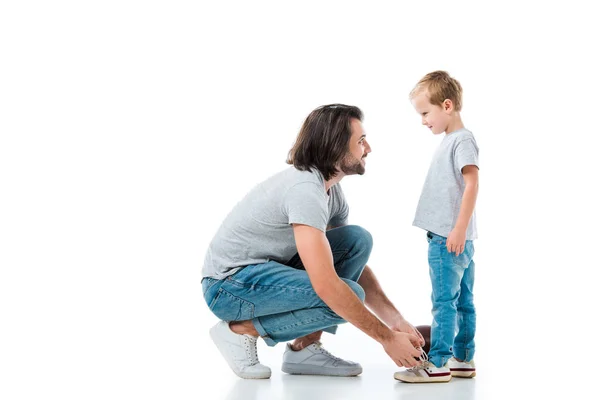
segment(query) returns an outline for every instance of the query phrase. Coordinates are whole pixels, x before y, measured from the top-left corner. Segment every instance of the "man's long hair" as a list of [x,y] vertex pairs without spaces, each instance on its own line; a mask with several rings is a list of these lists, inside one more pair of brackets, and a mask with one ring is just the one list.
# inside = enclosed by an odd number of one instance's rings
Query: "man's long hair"
[[293,147],[289,152],[286,162],[303,171],[315,168],[321,172],[326,182],[338,173],[337,166],[346,154],[349,148],[349,141],[351,137],[351,120],[354,118],[362,121],[363,117],[362,111],[358,107],[341,104],[332,104],[319,107],[310,113],[304,122]]

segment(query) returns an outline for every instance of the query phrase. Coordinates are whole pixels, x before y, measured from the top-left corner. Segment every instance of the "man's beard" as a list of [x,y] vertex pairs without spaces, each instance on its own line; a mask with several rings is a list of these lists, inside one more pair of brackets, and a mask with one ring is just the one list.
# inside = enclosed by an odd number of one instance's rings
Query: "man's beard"
[[363,175],[365,172],[365,168],[361,161],[356,159],[351,153],[347,153],[343,159],[341,165],[341,171],[348,175],[355,175],[353,174]]

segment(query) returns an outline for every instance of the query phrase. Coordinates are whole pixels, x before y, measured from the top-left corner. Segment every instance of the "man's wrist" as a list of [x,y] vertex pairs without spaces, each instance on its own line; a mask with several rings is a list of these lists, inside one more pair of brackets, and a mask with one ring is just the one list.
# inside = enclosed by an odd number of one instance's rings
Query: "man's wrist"
[[375,340],[382,344],[388,341],[393,335],[393,333],[391,329],[386,326],[382,324],[381,327],[378,331],[374,338],[375,338]]
[[394,315],[386,321],[388,326],[392,327],[396,325],[406,321],[404,317],[399,313],[398,313]]

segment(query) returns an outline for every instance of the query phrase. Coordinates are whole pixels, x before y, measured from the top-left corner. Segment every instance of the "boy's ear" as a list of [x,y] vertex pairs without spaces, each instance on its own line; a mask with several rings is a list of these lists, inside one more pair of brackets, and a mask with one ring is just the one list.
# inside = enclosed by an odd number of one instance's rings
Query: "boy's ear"
[[442,105],[444,111],[448,113],[453,111],[454,107],[452,100],[448,99],[445,99]]

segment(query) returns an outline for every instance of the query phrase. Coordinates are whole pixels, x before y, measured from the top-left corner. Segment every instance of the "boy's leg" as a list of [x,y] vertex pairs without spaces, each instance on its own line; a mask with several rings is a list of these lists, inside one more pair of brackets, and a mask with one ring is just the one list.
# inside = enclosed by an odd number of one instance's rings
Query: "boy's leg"
[[460,283],[468,263],[464,253],[458,256],[453,253],[449,253],[446,247],[446,238],[428,232],[429,249],[428,254],[432,287],[432,307],[433,320],[431,330],[431,348],[429,352],[429,360],[438,368],[443,367],[453,355],[452,348],[455,335],[457,312],[457,302],[460,291]]
[[473,292],[475,269],[475,264],[472,259],[464,274],[461,284],[461,289],[458,301],[458,333],[454,341],[454,347],[453,351],[456,359],[467,362],[472,361],[475,351],[475,342],[474,340],[476,328],[476,312],[473,299]]

